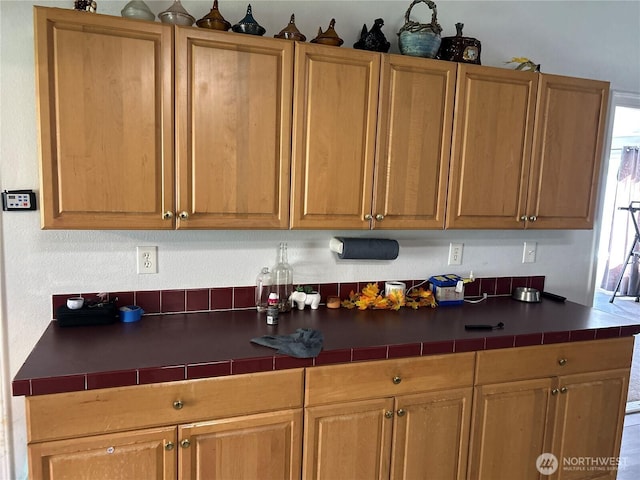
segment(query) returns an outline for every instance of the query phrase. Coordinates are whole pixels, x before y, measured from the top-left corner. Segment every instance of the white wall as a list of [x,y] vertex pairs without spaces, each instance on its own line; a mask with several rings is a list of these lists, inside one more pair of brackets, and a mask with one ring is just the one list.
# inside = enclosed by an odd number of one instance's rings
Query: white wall
[[[401,247],[400,256],[395,262],[338,262],[328,249],[329,238],[338,232],[315,231],[293,232],[177,231],[173,232],[87,231],[41,231],[38,212],[1,213],[2,242],[0,312],[3,367],[1,384],[5,390],[50,320],[52,294],[73,292],[189,288],[252,284],[261,266],[274,264],[278,241],[287,240],[296,283],[421,278],[444,272],[467,274],[472,269],[476,276],[517,275],[546,275],[548,290],[567,296],[571,300],[590,305],[593,279],[594,231],[465,231],[389,232],[368,234],[399,239]],[[612,89],[640,92],[640,1],[575,2],[533,1],[438,1],[438,17],[446,37],[455,34],[454,23],[465,22],[464,34],[482,40],[482,64],[502,67],[512,56],[527,56],[541,64],[544,72],[611,81]],[[38,188],[37,130],[35,112],[32,2],[0,0],[0,189]],[[286,1],[252,0],[254,16],[271,37],[286,25],[292,12],[296,14],[296,26],[310,39],[335,16],[336,30],[348,47],[356,41],[364,22],[369,26],[377,16],[386,19],[383,31],[397,53],[397,33],[410,1]],[[26,476],[26,441],[23,397],[4,402],[0,443],[0,462],[7,466],[13,456],[15,478]],[[159,274],[138,276],[135,272],[135,245],[158,245]],[[221,0],[220,11],[233,25],[244,16],[248,0]],[[448,242],[465,243],[462,267],[447,267]],[[208,13],[213,1],[184,1],[183,6],[198,19]],[[533,264],[520,264],[524,241],[538,241],[537,261]],[[126,2],[98,0],[98,12],[117,15]],[[430,16],[424,3],[413,8],[412,19],[424,22]],[[170,1],[146,1],[156,14],[169,6]],[[70,8],[73,0],[37,3]],[[360,232],[340,232],[347,235],[368,235]],[[7,453],[13,438],[14,453]]]

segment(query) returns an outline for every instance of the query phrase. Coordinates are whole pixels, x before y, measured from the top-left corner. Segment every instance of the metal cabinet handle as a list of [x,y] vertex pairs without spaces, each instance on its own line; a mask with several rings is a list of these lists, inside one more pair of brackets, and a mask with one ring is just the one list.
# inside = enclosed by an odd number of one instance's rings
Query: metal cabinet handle
[[392,378],[392,382],[395,384],[397,384],[401,383],[402,379],[400,376],[395,376]]
[[364,217],[365,220],[368,221],[372,220],[372,218],[373,218],[371,214],[365,214]]
[[180,446],[183,448],[188,448],[190,446],[190,442],[189,439],[183,439],[182,441],[181,439]]
[[384,414],[385,418],[389,419],[393,417],[393,412],[391,411],[385,411],[386,412]]
[[173,402],[173,408],[177,410],[178,410],[182,409],[184,405],[182,401],[178,400]]
[[189,213],[185,211],[183,211],[179,213],[179,218],[183,220],[185,220],[189,218]]
[[162,218],[166,220],[169,220],[173,218],[173,212],[169,211],[167,211],[162,214]]
[[375,217],[376,220],[378,221],[382,221],[384,219],[384,215],[380,214],[377,214]]
[[529,217],[529,220],[533,222],[535,222],[537,220],[537,216],[533,215]]
[[566,358],[562,358],[558,360],[558,364],[561,366],[565,366],[566,365],[568,360]]
[[396,412],[399,417],[403,417],[405,415],[406,411],[402,409],[398,409],[397,412]]
[[560,393],[562,394],[564,394],[568,391],[567,387],[563,387],[560,389]]
[[165,450],[169,451],[173,450],[174,446],[175,446],[173,442],[169,442],[165,444]]
[[559,392],[560,391],[556,388],[555,388],[551,390],[551,394],[553,395],[557,395]]
[[526,215],[524,215],[520,217],[520,220],[524,222],[526,222],[528,218]]

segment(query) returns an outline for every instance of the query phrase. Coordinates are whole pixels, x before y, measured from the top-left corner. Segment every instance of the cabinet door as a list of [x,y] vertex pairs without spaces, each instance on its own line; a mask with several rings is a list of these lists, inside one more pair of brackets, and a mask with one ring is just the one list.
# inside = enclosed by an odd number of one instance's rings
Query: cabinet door
[[[557,413],[555,418],[552,451],[560,462],[557,478],[568,480],[606,478],[614,480],[617,472],[616,463],[599,463],[586,468],[582,462],[594,460],[600,462],[617,459],[619,455],[628,388],[629,368],[620,370],[599,372],[560,377],[558,383],[560,393],[556,395],[558,403]],[[569,468],[564,468],[566,461]]]
[[396,416],[394,429],[391,479],[425,479],[430,478],[460,480],[466,478],[466,472],[471,412],[472,388],[454,390],[398,397],[396,404]]
[[373,209],[373,224],[375,229],[408,229],[443,228],[449,165],[455,82],[457,64],[395,55],[385,55],[383,62],[379,123],[375,175],[375,201]]
[[524,224],[521,218],[524,214],[530,164],[538,73],[460,64],[458,68],[450,176],[446,220],[446,228],[522,229]]
[[290,149],[293,67],[293,42],[187,28],[176,28],[176,86],[178,185],[178,228],[289,228]]
[[29,445],[30,479],[35,480],[86,480],[145,479],[168,480],[176,477],[176,427],[161,428],[77,438],[39,443]]
[[179,469],[181,479],[215,479],[253,480],[257,479],[292,480],[300,477],[301,453],[302,412],[300,408],[286,411],[272,412],[241,417],[231,418],[180,426],[178,435],[180,444]]
[[474,401],[468,478],[482,480],[507,479],[539,479],[540,475],[536,467],[537,456],[548,451],[550,430],[547,426],[550,404],[551,379],[539,379],[476,387]]
[[392,399],[378,399],[305,408],[305,421],[303,467],[303,476],[304,480],[317,479],[331,480],[340,479],[359,480],[388,479],[391,448],[394,403]]
[[544,74],[540,76],[536,114],[536,121],[529,192],[526,214],[536,220],[527,222],[527,228],[589,229],[593,227],[600,170],[608,99],[609,83]]
[[173,64],[172,27],[161,23],[132,21],[105,15],[90,15],[72,10],[35,7],[35,26],[37,98],[40,129],[41,217],[42,228],[79,229],[152,229],[173,228],[172,220],[163,220],[163,212],[173,210],[174,199],[173,122],[173,93],[172,86]]
[[296,43],[295,61],[293,158],[292,169],[291,228],[327,228],[370,229],[370,221],[364,217],[371,214],[375,141],[380,74],[380,53],[302,43]]

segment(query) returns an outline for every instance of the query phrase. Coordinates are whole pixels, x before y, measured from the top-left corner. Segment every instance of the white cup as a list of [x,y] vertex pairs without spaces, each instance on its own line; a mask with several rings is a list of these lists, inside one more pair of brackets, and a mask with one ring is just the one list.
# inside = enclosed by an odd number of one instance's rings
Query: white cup
[[399,291],[402,295],[404,295],[406,291],[406,284],[402,282],[386,282],[385,285],[385,296],[388,296],[391,292],[395,292]]
[[67,299],[67,307],[70,309],[79,309],[83,307],[84,303],[84,298],[82,297],[73,297]]

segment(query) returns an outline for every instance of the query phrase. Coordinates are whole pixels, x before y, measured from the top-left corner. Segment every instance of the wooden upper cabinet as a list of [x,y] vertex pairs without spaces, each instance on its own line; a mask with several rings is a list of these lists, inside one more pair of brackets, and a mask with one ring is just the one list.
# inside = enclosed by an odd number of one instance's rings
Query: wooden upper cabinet
[[446,228],[499,228],[503,229],[522,228],[524,222],[520,220],[525,208],[532,143],[538,73],[460,64],[458,68],[457,86],[446,223]]
[[178,199],[176,212],[178,228],[289,228],[290,149],[293,67],[293,42],[232,33],[177,27],[176,32],[176,106]]
[[450,149],[457,64],[396,55],[385,55],[383,60],[375,175],[375,200],[373,208],[373,227],[377,229],[400,229],[443,228],[449,167]]
[[540,78],[535,127],[535,139],[533,148],[531,172],[526,213],[528,217],[527,228],[546,228],[587,229],[593,227],[596,204],[608,100],[609,84],[606,82],[543,74]]
[[41,223],[43,228],[84,229],[154,229],[173,228],[173,221],[162,220],[162,212],[174,209],[173,94],[172,88],[173,58],[172,26],[155,22],[141,22],[103,15],[90,15],[72,10],[34,7],[37,100],[40,130]]
[[373,176],[381,55],[373,52],[302,43],[296,43],[294,87],[294,115],[291,210],[291,227],[301,229],[327,228],[370,229],[370,221],[364,215],[370,215],[372,202]]

